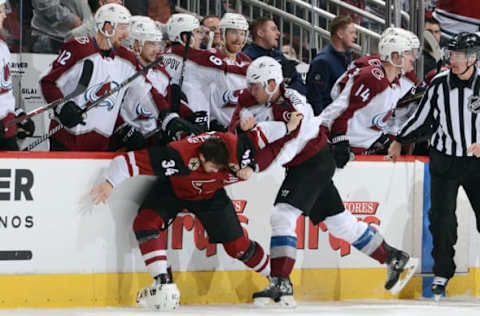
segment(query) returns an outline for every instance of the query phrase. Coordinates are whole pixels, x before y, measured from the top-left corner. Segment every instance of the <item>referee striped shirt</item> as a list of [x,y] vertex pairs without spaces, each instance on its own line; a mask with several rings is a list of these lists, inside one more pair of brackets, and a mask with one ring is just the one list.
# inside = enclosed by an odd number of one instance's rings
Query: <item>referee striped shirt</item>
[[479,94],[480,84],[480,72],[476,68],[472,76],[469,80],[461,80],[449,70],[447,70],[437,75],[430,84],[421,102],[414,115],[408,119],[402,127],[397,137],[398,142],[405,143],[405,139],[415,139],[415,135],[431,121],[428,120],[432,118],[439,123],[430,140],[430,145],[438,151],[447,155],[460,157],[473,155],[467,153],[467,148],[473,143],[480,142],[480,120],[477,114],[473,113],[469,110],[469,103],[478,104],[477,107],[480,108],[480,98]]

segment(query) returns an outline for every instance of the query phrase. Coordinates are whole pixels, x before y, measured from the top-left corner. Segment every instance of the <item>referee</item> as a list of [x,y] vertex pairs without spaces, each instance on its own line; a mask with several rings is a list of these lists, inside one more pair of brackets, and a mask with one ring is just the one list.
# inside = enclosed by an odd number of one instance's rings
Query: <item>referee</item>
[[407,120],[389,148],[388,154],[394,159],[400,157],[401,145],[415,142],[430,136],[430,141],[431,207],[429,211],[430,229],[433,239],[432,257],[434,258],[432,293],[437,296],[443,294],[448,281],[454,274],[456,266],[453,260],[457,238],[456,200],[459,186],[463,186],[476,216],[477,230],[480,231],[480,195],[478,191],[480,184],[480,160],[472,154],[474,144],[480,142],[480,98],[479,94],[480,82],[480,73],[475,64],[480,58],[480,37],[473,33],[464,32],[457,35],[449,42],[446,57],[450,62],[451,69],[442,72],[433,79],[414,115]]

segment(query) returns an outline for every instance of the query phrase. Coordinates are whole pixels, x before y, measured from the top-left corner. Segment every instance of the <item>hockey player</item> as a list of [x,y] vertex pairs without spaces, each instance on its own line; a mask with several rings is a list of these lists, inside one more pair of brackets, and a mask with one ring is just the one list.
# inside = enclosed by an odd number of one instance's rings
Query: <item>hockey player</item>
[[[16,117],[15,104],[15,99],[13,93],[12,82],[10,70],[11,55],[5,39],[0,35],[0,117],[0,150],[18,150],[18,147],[16,139],[17,135],[17,127],[16,125],[5,127],[5,124]],[[31,136],[33,134],[34,126],[33,121],[29,120],[18,124],[18,128],[27,136]],[[3,29],[3,23],[7,16],[6,0],[0,0],[0,30]],[[21,111],[19,115],[23,115]]]
[[338,85],[342,87],[340,93],[334,100],[320,115],[323,125],[328,131],[333,144],[335,160],[338,168],[343,168],[350,159],[350,151],[357,154],[375,153],[384,149],[390,140],[386,134],[393,133],[387,129],[387,123],[391,118],[398,101],[412,86],[404,90],[399,80],[399,76],[412,71],[417,54],[415,47],[408,34],[397,32],[383,34],[379,43],[380,63],[358,68],[353,68],[351,73],[343,78]]
[[[55,113],[59,120],[65,127],[51,137],[51,149],[56,150],[78,150],[87,151],[107,149],[116,123],[125,92],[123,88],[96,107],[88,111],[85,119],[83,111],[87,104],[94,102],[107,91],[115,87],[140,69],[140,65],[133,52],[121,46],[121,41],[128,36],[130,13],[125,7],[117,4],[108,4],[101,7],[95,14],[98,31],[94,38],[82,37],[74,39],[64,45],[60,54],[53,63],[47,74],[40,81],[42,92],[47,102],[51,102],[60,98],[72,91],[77,83],[84,59],[90,59],[94,65],[90,86],[83,95],[77,97],[55,109]],[[156,89],[151,87],[144,77],[140,76],[130,84],[130,88],[138,89],[138,91],[148,91],[149,98],[156,106],[161,114],[163,127],[170,130],[183,129],[191,129],[191,124],[180,119],[174,113],[166,115],[169,105]],[[50,124],[50,129],[53,129],[60,123],[53,119]]]
[[[155,175],[158,179],[157,183],[144,201],[134,221],[133,227],[147,268],[155,280],[151,286],[139,291],[137,302],[144,306],[153,306],[163,310],[175,309],[178,305],[179,295],[177,287],[168,276],[166,250],[160,234],[176,216],[180,210],[185,209],[193,211],[207,231],[210,241],[214,243],[222,243],[227,254],[242,261],[249,267],[265,276],[270,273],[269,257],[258,243],[249,239],[241,227],[231,201],[223,187],[229,184],[248,179],[253,173],[252,168],[245,168],[255,163],[254,156],[258,150],[265,149],[267,144],[295,131],[302,118],[294,113],[287,124],[275,122],[264,122],[273,124],[260,124],[251,131],[237,135],[229,133],[212,132],[191,137],[171,143],[164,147],[154,147],[117,156],[111,163],[106,180],[91,191],[95,203],[105,202],[114,188],[127,178],[141,174]],[[249,130],[251,126],[243,124],[242,129]]]
[[243,15],[234,13],[226,13],[220,21],[219,26],[221,32],[222,46],[215,50],[216,56],[220,58],[227,64],[237,66],[244,70],[240,73],[226,73],[226,80],[220,81],[215,81],[211,86],[211,128],[226,129],[230,123],[232,115],[234,110],[234,106],[224,106],[231,104],[228,100],[232,98],[235,90],[247,88],[245,74],[249,64],[251,63],[251,59],[241,51],[247,42],[249,25],[246,19]]
[[[193,41],[201,41],[201,31],[199,22],[194,16],[187,14],[174,14],[170,18],[167,24],[167,31],[169,39],[172,43],[162,55],[167,70],[171,77],[172,85],[172,99],[178,98],[180,88],[186,96],[190,113],[197,121],[203,119],[207,123],[209,119],[210,103],[210,84],[226,80],[226,73],[234,73],[245,74],[246,69],[233,65],[228,64],[218,57],[212,51],[195,49]],[[172,102],[174,107],[178,102]],[[183,115],[187,116],[188,112]],[[203,113],[203,117],[199,113]]]
[[[120,121],[116,124],[121,126],[120,131],[114,134],[118,135],[114,148],[124,147],[128,150],[133,150],[145,147],[146,143],[144,136],[154,134],[158,127],[159,110],[149,97],[149,91],[136,89],[134,86],[127,88],[120,112]],[[145,66],[154,61],[160,52],[164,44],[163,35],[160,29],[154,21],[150,18],[145,16],[133,16],[130,20],[129,34],[127,38],[124,42],[124,45],[134,51],[141,65]],[[167,100],[169,99],[169,90],[170,78],[162,62],[159,62],[147,72],[146,76],[150,84],[159,92],[161,96]]]
[[[325,127],[320,128],[320,121],[318,117],[314,117],[312,109],[304,97],[294,90],[284,88],[282,72],[280,64],[270,57],[262,57],[253,61],[247,70],[248,92],[257,104],[242,104],[242,100],[250,100],[241,98],[236,111],[244,119],[252,115],[257,122],[266,120],[285,121],[293,110],[303,114],[303,119],[299,129],[256,154],[257,171],[261,171],[268,167],[273,158],[264,159],[269,155],[275,156],[274,163],[286,166],[286,176],[278,192],[271,217],[272,232],[270,246],[271,264],[270,283],[266,289],[253,294],[255,304],[264,305],[272,301],[288,306],[294,306],[293,287],[289,277],[295,263],[297,237],[296,236],[296,222],[300,215],[308,216],[315,225],[323,220],[331,234],[352,244],[355,248],[381,263],[387,264],[387,280],[384,287],[395,293],[401,289],[413,274],[415,261],[410,259],[408,254],[387,244],[381,234],[367,223],[359,221],[344,207],[342,200],[332,180],[335,169],[335,161],[327,140],[327,132]],[[400,273],[408,267],[411,271],[404,279],[400,280]]]

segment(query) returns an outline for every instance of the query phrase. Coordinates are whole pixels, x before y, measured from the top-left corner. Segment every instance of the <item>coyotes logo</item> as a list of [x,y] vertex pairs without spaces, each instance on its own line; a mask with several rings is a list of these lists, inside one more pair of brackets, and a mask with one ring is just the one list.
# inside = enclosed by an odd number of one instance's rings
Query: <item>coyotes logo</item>
[[4,63],[4,65],[2,69],[1,68],[2,73],[0,75],[0,94],[6,93],[12,89],[12,85],[10,69],[8,63]]

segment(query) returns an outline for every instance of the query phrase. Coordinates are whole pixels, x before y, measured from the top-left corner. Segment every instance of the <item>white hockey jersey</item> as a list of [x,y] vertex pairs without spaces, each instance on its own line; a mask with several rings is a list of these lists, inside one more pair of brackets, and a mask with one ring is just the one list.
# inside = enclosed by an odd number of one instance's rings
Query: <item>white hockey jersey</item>
[[326,133],[320,132],[320,118],[314,116],[311,105],[307,103],[306,98],[295,90],[282,88],[282,98],[270,106],[260,105],[250,96],[247,90],[243,90],[243,95],[239,96],[237,106],[232,118],[230,130],[234,130],[241,118],[253,116],[257,122],[272,121],[277,121],[288,122],[290,113],[295,111],[303,114],[303,118],[299,128],[292,134],[290,138],[283,138],[284,142],[278,148],[278,150],[271,150],[269,155],[275,155],[275,158],[270,157],[256,157],[257,162],[261,171],[269,166],[263,164],[265,158],[265,161],[273,161],[273,164],[290,166],[299,164],[316,154],[326,143]]
[[[15,99],[13,94],[11,74],[10,70],[11,56],[9,49],[5,41],[0,36],[0,121],[4,123],[15,118]],[[4,137],[9,138],[15,136],[16,132],[16,125],[9,127]]]
[[[104,93],[117,86],[140,69],[140,65],[133,52],[123,47],[116,48],[106,56],[98,47],[94,39],[86,37],[79,37],[68,42],[63,46],[60,54],[50,67],[47,74],[41,78],[40,85],[45,100],[49,103],[71,93],[76,87],[83,68],[83,60],[89,58],[94,64],[92,75],[88,89],[82,94],[72,100],[80,107],[85,107],[100,98]],[[127,88],[123,88],[87,112],[86,125],[80,124],[72,128],[63,128],[52,137],[69,150],[85,151],[106,150],[109,144],[109,140],[113,133],[117,124],[122,101]],[[135,89],[139,94],[150,95],[152,99],[160,110],[167,110],[168,105],[164,98],[151,85],[144,76],[140,76],[128,85],[129,89]],[[55,119],[50,122],[50,129],[54,128],[59,124]]]
[[[185,65],[182,89],[188,100],[188,106],[192,113],[198,111],[205,111],[210,114],[211,91],[210,88],[211,84],[220,82],[222,84],[227,80],[226,73],[234,73],[244,75],[246,74],[246,69],[234,65],[230,65],[226,63],[212,52],[207,50],[200,50],[189,48],[188,55]],[[170,76],[172,84],[179,83],[183,65],[183,58],[185,47],[179,44],[175,44],[167,49],[162,55],[166,69]]]
[[235,61],[231,60],[228,56],[217,49],[214,50],[217,57],[222,59],[226,64],[243,69],[243,73],[226,73],[226,79],[223,81],[217,81],[212,83],[210,87],[210,97],[211,113],[210,120],[216,120],[223,126],[228,127],[230,123],[235,107],[230,106],[234,91],[241,89],[247,88],[247,84],[245,74],[252,60],[248,56],[243,53],[237,54]]
[[391,117],[399,99],[403,96],[400,82],[396,79],[394,82],[390,83],[387,79],[383,69],[376,66],[367,66],[362,68],[356,68],[352,74],[344,77],[340,84],[344,87],[337,98],[328,106],[324,109],[320,115],[322,126],[327,127],[331,136],[340,135],[346,135],[354,153],[359,154],[363,153],[371,147],[383,134],[388,121]]

